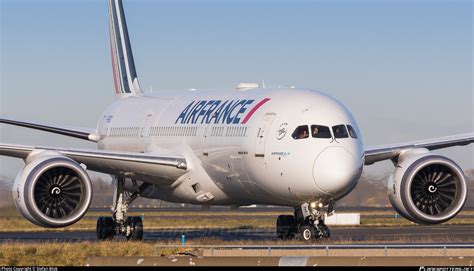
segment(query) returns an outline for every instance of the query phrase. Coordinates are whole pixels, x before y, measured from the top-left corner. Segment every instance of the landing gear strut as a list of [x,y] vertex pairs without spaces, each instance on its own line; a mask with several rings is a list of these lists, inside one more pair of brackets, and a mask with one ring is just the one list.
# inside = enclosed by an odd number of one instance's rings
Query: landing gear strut
[[[303,203],[300,207],[295,208],[294,216],[288,215],[280,215],[277,220],[276,230],[277,232],[277,237],[281,239],[292,239],[296,237],[297,239],[307,241],[324,239],[330,237],[330,231],[328,227],[324,222],[324,215],[321,211],[321,207],[314,204]],[[329,205],[328,211],[332,212],[332,204]]]
[[130,193],[125,190],[125,178],[119,177],[116,180],[116,191],[114,198],[113,217],[99,217],[97,221],[96,233],[99,240],[111,240],[117,236],[124,236],[127,240],[140,241],[143,239],[143,225],[142,218],[138,216],[134,216],[125,218],[125,215],[128,210],[129,205],[137,198],[139,197],[141,191],[143,191],[143,185],[139,187],[135,181],[132,181],[134,185],[137,189],[134,193]]

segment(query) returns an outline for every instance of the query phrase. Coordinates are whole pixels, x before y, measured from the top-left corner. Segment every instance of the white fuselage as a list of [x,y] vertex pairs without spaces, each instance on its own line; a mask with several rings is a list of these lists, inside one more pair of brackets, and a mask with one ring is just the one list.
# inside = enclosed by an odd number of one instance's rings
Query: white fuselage
[[[184,155],[188,164],[188,172],[176,181],[169,183],[151,179],[142,179],[139,174],[130,177],[155,184],[142,196],[176,202],[216,205],[234,205],[265,204],[295,206],[307,201],[318,201],[325,204],[343,197],[354,188],[360,176],[364,162],[364,148],[356,121],[348,109],[335,99],[313,89],[255,89],[224,92],[183,92],[181,96],[175,92],[168,96],[164,94],[133,97],[118,100],[106,109],[98,123],[98,131],[101,137],[99,149],[149,153],[157,152]],[[332,126],[342,125],[354,127],[354,132],[345,138],[335,137]],[[313,125],[330,127],[330,137],[313,137]],[[296,128],[307,125],[307,131],[304,135],[304,127],[299,128],[300,133],[295,133]]]

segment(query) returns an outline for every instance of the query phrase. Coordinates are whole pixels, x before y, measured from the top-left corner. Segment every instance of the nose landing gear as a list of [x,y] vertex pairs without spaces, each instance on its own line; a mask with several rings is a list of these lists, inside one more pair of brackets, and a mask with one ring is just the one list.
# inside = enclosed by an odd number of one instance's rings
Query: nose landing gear
[[[299,240],[307,241],[324,239],[330,237],[330,231],[328,227],[324,222],[324,214],[322,214],[319,208],[311,208],[309,204],[306,203],[295,209],[295,216],[287,215],[280,215],[277,220],[276,231],[278,239],[291,239],[295,238]],[[332,209],[331,205],[328,209]]]

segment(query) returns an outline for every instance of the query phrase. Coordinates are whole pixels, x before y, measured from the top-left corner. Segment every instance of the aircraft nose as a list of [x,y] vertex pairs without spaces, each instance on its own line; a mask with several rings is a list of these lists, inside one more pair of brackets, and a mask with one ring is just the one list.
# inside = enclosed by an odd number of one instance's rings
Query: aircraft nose
[[357,161],[349,151],[342,147],[330,147],[326,149],[316,157],[313,167],[313,176],[317,187],[323,192],[335,195],[340,195],[353,189],[362,171],[362,166],[361,162]]

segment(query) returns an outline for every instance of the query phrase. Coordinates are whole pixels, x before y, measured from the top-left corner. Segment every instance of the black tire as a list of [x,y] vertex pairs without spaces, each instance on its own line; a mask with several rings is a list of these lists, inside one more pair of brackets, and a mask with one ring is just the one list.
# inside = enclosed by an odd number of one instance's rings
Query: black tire
[[285,222],[283,217],[284,217],[283,215],[279,215],[277,218],[276,225],[276,234],[279,239],[284,239],[285,235],[284,231],[283,230]]
[[114,238],[115,232],[115,224],[112,218],[110,217],[99,217],[97,221],[96,231],[97,237],[100,240],[110,240]]
[[319,227],[321,227],[321,230],[323,234],[323,238],[327,238],[331,237],[331,231],[330,231],[328,226],[325,225],[327,224],[323,224]]
[[314,240],[315,236],[315,230],[313,226],[311,225],[301,225],[298,230],[298,239],[301,240],[308,242]]
[[282,239],[286,239],[293,238],[295,234],[296,230],[296,221],[294,216],[288,215],[281,215],[277,217],[276,228],[276,233],[278,238]]
[[130,235],[127,236],[127,240],[134,241],[142,241],[143,237],[143,223],[141,217],[137,216],[133,217],[128,217],[126,222],[129,227],[130,225],[131,231]]
[[324,224],[323,224],[319,226],[321,231],[322,231],[322,237],[325,238],[329,238],[331,234],[330,235],[330,230],[328,226]]
[[288,217],[287,215],[287,220],[289,227],[288,235],[288,239],[293,239],[295,237],[297,230],[297,222],[294,216],[290,215]]

